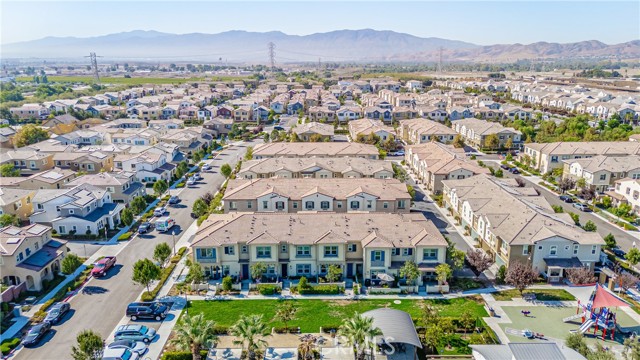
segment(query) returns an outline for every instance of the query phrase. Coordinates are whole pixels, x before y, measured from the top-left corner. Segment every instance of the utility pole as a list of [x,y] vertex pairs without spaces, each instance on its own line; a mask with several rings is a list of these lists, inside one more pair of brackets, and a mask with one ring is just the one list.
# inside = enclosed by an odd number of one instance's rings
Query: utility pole
[[100,81],[98,70],[97,61],[97,57],[101,57],[102,56],[97,56],[95,52],[91,52],[89,56],[84,56],[90,58],[91,66],[93,72],[94,78],[95,83],[99,83]]
[[320,73],[322,68],[321,65],[321,59],[319,56],[318,61],[318,70],[317,68],[318,73]]
[[276,45],[272,42],[269,42],[268,45],[269,59],[271,70],[273,71],[275,67],[275,49]]
[[439,50],[439,59],[437,67],[437,71],[438,73],[442,73],[442,61],[443,47],[440,47]]

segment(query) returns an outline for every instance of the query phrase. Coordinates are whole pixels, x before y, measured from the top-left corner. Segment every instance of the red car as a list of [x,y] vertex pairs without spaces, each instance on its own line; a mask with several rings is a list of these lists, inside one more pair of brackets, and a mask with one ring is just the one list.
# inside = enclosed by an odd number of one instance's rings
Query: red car
[[101,277],[106,275],[107,270],[113,267],[116,263],[116,257],[114,256],[105,256],[96,263],[95,263],[91,273],[93,277]]

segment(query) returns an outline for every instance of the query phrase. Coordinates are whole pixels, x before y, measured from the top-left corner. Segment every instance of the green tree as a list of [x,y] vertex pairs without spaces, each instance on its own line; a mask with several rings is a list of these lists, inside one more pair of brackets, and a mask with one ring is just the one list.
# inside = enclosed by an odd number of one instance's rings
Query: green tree
[[192,359],[197,360],[201,359],[200,350],[211,348],[217,339],[215,332],[215,321],[204,319],[204,314],[191,315],[185,314],[180,319],[173,330],[175,336],[169,341],[179,349],[191,351]]
[[161,273],[161,269],[150,260],[146,258],[145,259],[141,259],[135,262],[133,271],[132,280],[136,283],[144,286],[147,288],[147,292],[151,292],[149,287],[152,281],[160,279]]
[[134,220],[134,216],[132,212],[129,208],[125,208],[121,213],[120,218],[121,222],[126,226],[128,226],[132,224]]
[[220,169],[221,174],[227,178],[231,175],[232,171],[232,169],[230,165],[228,164],[223,164]]
[[134,198],[130,204],[131,209],[134,214],[139,214],[145,210],[147,206],[147,204],[143,196],[138,196]]
[[229,329],[229,333],[236,338],[234,344],[242,345],[247,350],[248,360],[255,360],[258,358],[257,353],[260,349],[266,346],[267,344],[263,337],[269,336],[269,328],[263,320],[263,315],[242,315],[240,319]]
[[568,334],[565,340],[565,343],[567,347],[581,354],[582,356],[587,357],[591,352],[584,339],[583,334],[577,332]]
[[13,164],[9,163],[0,166],[0,176],[5,177],[16,177],[20,176],[20,169],[15,168]]
[[339,280],[342,276],[342,269],[339,265],[333,264],[328,267],[326,276],[325,277],[328,282],[335,282]]
[[245,155],[244,154],[244,159],[247,160],[252,160],[253,158],[253,147],[247,147]]
[[513,147],[513,142],[512,138],[508,138],[508,139],[505,144],[505,148],[508,149],[512,149]]
[[373,318],[363,316],[359,313],[355,312],[352,317],[345,320],[339,328],[338,335],[342,337],[345,344],[351,346],[354,350],[356,360],[365,360],[366,349],[373,349],[375,345],[375,337],[382,335],[382,331],[373,325]]
[[189,168],[188,163],[185,161],[183,161],[179,163],[176,169],[176,175],[179,179],[180,178],[185,174],[188,172]]
[[72,358],[75,360],[98,360],[102,359],[103,354],[104,342],[103,338],[97,333],[91,330],[83,330],[76,336],[76,345],[73,345],[71,351]]
[[615,248],[617,244],[615,237],[610,233],[603,238],[603,239],[605,242],[605,247],[610,250]]
[[640,338],[636,337],[633,338],[629,337],[624,340],[624,347],[622,352],[624,360],[636,360],[640,359]]
[[202,158],[201,154],[198,152],[194,152],[192,156],[192,159],[194,163],[195,164],[199,163]]
[[39,126],[32,124],[27,124],[22,127],[18,130],[14,136],[14,144],[18,147],[22,147],[36,143],[45,140],[49,138],[48,132]]
[[222,287],[224,291],[228,291],[227,292],[232,290],[233,280],[230,276],[225,276],[222,281]]
[[208,205],[207,204],[202,198],[198,198],[194,203],[192,209],[193,213],[198,217],[200,217],[207,214],[209,209]]
[[453,274],[453,272],[451,268],[448,264],[444,263],[446,264],[441,264],[437,266],[436,266],[435,270],[436,274],[436,279],[438,280],[439,284],[445,284],[449,278],[451,278]]
[[593,232],[597,231],[597,227],[595,223],[593,221],[589,220],[590,221],[587,221],[583,227],[584,230],[588,232]]
[[185,282],[195,284],[200,284],[204,282],[205,278],[204,270],[200,264],[196,262],[191,262],[189,265],[189,271],[185,279]]
[[0,227],[10,226],[8,225],[20,226],[20,220],[17,215],[13,214],[3,214],[1,215],[0,216]]
[[169,187],[168,183],[164,179],[160,179],[153,184],[153,188],[154,192],[158,197],[160,196],[167,191]]
[[586,187],[586,182],[585,178],[581,177],[576,182],[576,187],[581,189]]
[[284,300],[276,307],[275,316],[274,316],[277,321],[281,321],[285,327],[285,331],[288,331],[288,323],[296,318],[296,313],[297,315],[298,308],[293,301]]
[[463,148],[465,147],[465,143],[464,140],[460,134],[457,134],[454,138],[453,143],[452,143],[455,148]]
[[490,134],[485,137],[485,139],[484,144],[486,148],[493,150],[498,148],[499,146],[499,140],[497,135],[495,134]]
[[61,271],[65,274],[72,274],[77,268],[81,266],[83,262],[82,261],[80,257],[79,257],[75,254],[71,253],[67,253],[65,257],[63,259],[61,263]]
[[637,249],[639,248],[632,247],[627,253],[625,259],[631,264],[635,266],[636,265],[640,262],[640,250]]
[[171,247],[165,242],[162,243],[158,244],[157,244],[154,249],[153,259],[160,263],[162,265],[164,265],[171,255],[172,251]]
[[421,273],[417,265],[414,261],[409,260],[404,262],[403,266],[399,270],[399,275],[405,279],[408,285],[414,285],[415,281],[420,277]]
[[502,178],[503,176],[503,170],[500,168],[496,169],[493,175],[497,178]]
[[255,280],[256,280],[260,279],[267,269],[267,267],[264,263],[260,262],[251,265],[250,268],[251,277]]
[[629,214],[632,209],[630,204],[626,203],[621,203],[619,206],[613,209],[613,212],[618,218],[619,221],[621,217],[625,217]]
[[263,136],[263,139],[264,143],[268,143],[270,139],[270,135],[267,133],[266,132]]

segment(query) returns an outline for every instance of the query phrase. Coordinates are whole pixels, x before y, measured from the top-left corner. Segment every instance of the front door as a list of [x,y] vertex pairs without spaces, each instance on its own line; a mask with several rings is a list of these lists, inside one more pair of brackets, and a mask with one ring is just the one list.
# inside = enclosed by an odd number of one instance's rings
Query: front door
[[347,263],[347,267],[346,276],[348,277],[352,277],[353,275],[353,263]]
[[249,264],[242,264],[241,278],[244,279],[248,279],[249,277]]
[[288,277],[288,264],[284,263],[282,264],[281,265],[281,277],[284,278]]

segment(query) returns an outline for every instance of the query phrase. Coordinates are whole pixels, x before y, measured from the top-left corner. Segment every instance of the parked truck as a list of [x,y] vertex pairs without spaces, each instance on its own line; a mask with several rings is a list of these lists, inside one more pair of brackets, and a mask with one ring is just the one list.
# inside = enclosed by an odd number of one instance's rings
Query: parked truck
[[175,220],[169,217],[162,217],[157,220],[155,224],[156,228],[159,232],[165,232],[172,228],[175,224]]

